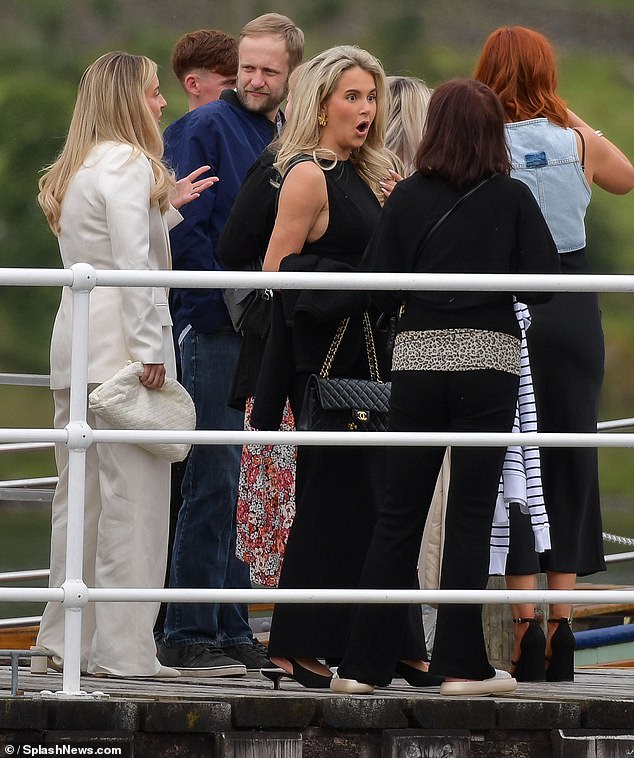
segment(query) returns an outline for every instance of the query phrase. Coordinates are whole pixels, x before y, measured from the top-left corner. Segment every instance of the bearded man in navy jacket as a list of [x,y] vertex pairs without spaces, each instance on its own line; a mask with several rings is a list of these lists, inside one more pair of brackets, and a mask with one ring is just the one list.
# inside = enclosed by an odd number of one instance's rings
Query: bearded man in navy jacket
[[[165,130],[165,158],[180,178],[202,164],[211,166],[211,173],[221,177],[213,192],[205,193],[183,213],[184,220],[170,236],[174,270],[223,270],[216,252],[216,244],[247,171],[283,126],[279,107],[287,95],[289,74],[302,60],[304,35],[288,17],[270,12],[247,23],[240,33],[237,90],[225,90],[219,99],[185,114]],[[179,512],[173,548],[169,584],[173,588],[251,588],[248,566],[235,557],[235,513],[241,446],[195,445],[190,452],[182,486],[183,503]],[[170,303],[181,354],[182,381],[195,401],[198,429],[242,430],[243,414],[227,405],[242,338],[233,328],[220,289],[172,289]],[[264,648],[252,636],[246,604],[169,603],[162,642],[159,648],[159,661],[191,676],[235,676],[270,665]]]

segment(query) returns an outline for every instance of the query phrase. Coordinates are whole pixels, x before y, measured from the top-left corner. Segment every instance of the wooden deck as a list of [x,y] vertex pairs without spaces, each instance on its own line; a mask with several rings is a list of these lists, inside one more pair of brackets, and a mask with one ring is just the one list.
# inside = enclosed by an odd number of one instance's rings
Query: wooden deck
[[[634,668],[613,664],[577,669],[574,683],[521,683],[513,695],[472,699],[441,697],[437,688],[415,689],[399,678],[370,696],[336,696],[327,691],[307,690],[287,679],[277,692],[270,681],[257,676],[209,679],[189,677],[162,681],[82,677],[82,696],[72,697],[61,694],[62,674],[32,675],[22,659],[16,682],[6,657],[0,656],[0,757],[20,744],[22,755],[56,754],[35,751],[62,747],[84,749],[131,758],[385,758],[634,758]],[[508,661],[512,637],[508,607],[488,606],[485,615],[492,660]],[[585,628],[631,620],[633,607],[597,606],[575,606],[575,624]],[[8,630],[0,640],[0,649],[27,649],[33,643],[37,627]],[[271,606],[256,608],[266,622]],[[257,635],[266,643],[266,632]]]
[[[281,689],[275,692],[272,682],[255,673],[240,677],[182,677],[178,680],[126,679],[86,676],[81,679],[81,689],[87,693],[102,692],[113,698],[123,698],[157,700],[200,700],[233,698],[241,696],[258,697],[274,700],[290,696],[337,700],[342,698],[327,691],[309,690],[288,679],[282,680]],[[582,700],[605,701],[621,700],[634,703],[634,670],[623,668],[576,668],[574,683],[519,683],[516,692],[500,700],[577,702]],[[457,699],[440,696],[438,688],[413,688],[402,679],[395,679],[389,687],[377,689],[374,695],[355,697],[361,701],[396,699],[451,702]],[[27,667],[20,665],[19,670],[19,687],[18,698],[38,698],[43,690],[55,692],[62,688],[62,673],[50,672],[46,675],[32,675]],[[10,679],[10,666],[0,666],[0,699],[9,695]],[[634,730],[634,720],[629,724]]]
[[9,666],[0,666],[0,747],[11,744],[52,745],[65,741],[68,745],[120,746],[120,755],[138,758],[162,756],[245,758],[392,758],[410,756],[472,758],[588,758],[598,756],[621,758],[634,756],[634,669],[577,669],[574,683],[521,683],[513,695],[472,699],[441,697],[437,688],[413,689],[400,679],[368,696],[336,696],[327,691],[307,690],[286,679],[278,692],[269,681],[256,676],[229,678],[185,678],[165,681],[82,678],[81,685],[87,696],[76,698],[60,696],[62,674],[31,675],[27,668],[20,667],[18,695],[10,696],[11,674]]

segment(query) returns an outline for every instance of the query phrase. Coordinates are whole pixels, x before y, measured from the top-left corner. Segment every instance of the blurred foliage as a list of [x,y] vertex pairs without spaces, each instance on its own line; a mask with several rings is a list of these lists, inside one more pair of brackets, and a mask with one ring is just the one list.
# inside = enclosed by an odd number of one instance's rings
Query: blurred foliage
[[[57,244],[35,202],[40,169],[52,161],[63,143],[80,74],[97,55],[115,48],[148,55],[158,62],[162,88],[169,104],[163,116],[166,125],[186,110],[186,100],[170,68],[170,53],[173,42],[184,32],[201,27],[221,28],[237,36],[244,22],[272,8],[262,0],[235,0],[231,3],[185,0],[177,6],[169,0],[2,0],[0,14],[0,267],[59,267]],[[634,38],[634,8],[630,0],[540,0],[522,5],[504,0],[399,0],[394,4],[376,0],[278,0],[274,9],[292,17],[305,31],[307,57],[332,44],[349,43],[364,46],[380,58],[388,73],[421,76],[432,86],[452,76],[470,76],[485,36],[498,25],[517,23],[537,28],[551,37],[559,54],[560,92],[578,114],[612,138],[628,155],[634,156]],[[0,300],[0,371],[47,373],[50,332],[59,294],[54,288],[4,288]],[[634,417],[634,312],[631,295],[606,294],[601,297],[607,346],[606,379],[601,418]],[[597,273],[630,273],[634,262],[634,196],[616,197],[596,189],[588,215],[588,251]],[[1,425],[44,427],[51,422],[51,402],[42,391],[0,386]],[[629,450],[601,452],[602,486],[612,493],[634,493],[634,471]],[[0,476],[11,476],[16,462],[0,460]]]
[[[39,569],[47,568],[49,564],[50,544],[50,508],[37,506],[27,509],[15,509],[2,506],[0,512],[3,527],[0,536],[0,572]],[[0,602],[0,618],[22,617],[40,615],[44,608],[44,603],[14,602]],[[39,579],[31,581],[14,582],[4,586],[17,587],[47,587],[47,579]]]

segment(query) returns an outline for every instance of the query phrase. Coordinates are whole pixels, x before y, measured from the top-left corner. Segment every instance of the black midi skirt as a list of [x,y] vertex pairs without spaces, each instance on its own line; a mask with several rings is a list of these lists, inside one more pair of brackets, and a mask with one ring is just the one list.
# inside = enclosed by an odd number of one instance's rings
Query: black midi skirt
[[[597,293],[555,293],[548,303],[529,307],[532,321],[526,334],[532,370],[538,418],[538,430],[543,432],[596,433],[599,397],[603,379],[605,350]],[[507,564],[507,574],[514,575],[551,571],[576,574],[582,576],[605,570],[598,476],[598,457],[596,448],[564,448],[540,447],[543,490],[551,531],[551,550],[541,554],[536,554],[529,519],[518,514],[511,518],[510,549]],[[560,255],[562,273],[571,274],[589,273],[585,250]]]
[[[385,489],[386,448],[380,447],[299,446],[297,456],[296,481],[296,514],[288,538],[278,586],[282,589],[294,588],[357,589],[365,558]],[[354,604],[291,604],[277,603],[273,614],[268,646],[269,656],[291,658],[324,658],[333,666],[343,657],[355,608]],[[402,634],[400,659],[427,659],[420,605],[410,605]],[[298,418],[308,375],[299,374],[296,379],[290,399],[293,410]],[[413,572],[411,588],[418,588],[417,579]]]

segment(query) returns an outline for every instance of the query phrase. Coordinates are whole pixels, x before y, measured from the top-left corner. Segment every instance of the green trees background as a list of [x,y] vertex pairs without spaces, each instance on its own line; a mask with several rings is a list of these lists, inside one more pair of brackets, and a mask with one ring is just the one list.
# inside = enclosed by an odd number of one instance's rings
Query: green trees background
[[[35,201],[39,170],[54,158],[63,141],[81,72],[98,55],[112,48],[147,54],[159,63],[162,88],[169,103],[164,115],[165,126],[186,109],[185,99],[170,68],[170,48],[179,34],[201,27],[219,28],[236,35],[247,20],[272,9],[289,15],[305,30],[307,57],[332,44],[351,43],[365,47],[381,59],[387,72],[421,76],[432,86],[452,76],[470,76],[487,33],[498,26],[516,23],[537,28],[551,38],[560,56],[560,92],[576,112],[612,138],[629,155],[634,157],[634,7],[630,0],[480,0],[284,0],[271,3],[254,0],[110,0],[4,0],[0,6],[0,267],[59,267],[57,246]],[[60,293],[53,288],[3,288],[0,294],[0,372],[47,373],[50,330]],[[607,344],[606,380],[601,418],[634,417],[634,296],[608,294],[601,297]],[[588,252],[596,273],[631,273],[634,265],[634,196],[616,197],[595,189],[588,220]],[[51,415],[49,392],[0,386],[0,426],[49,426]],[[634,494],[634,471],[629,450],[601,452],[603,489],[617,496]],[[0,477],[28,475],[17,461],[0,458]],[[40,470],[53,465],[47,455],[31,464]]]

